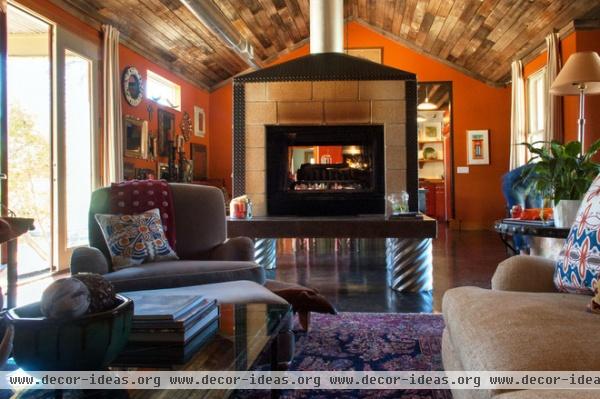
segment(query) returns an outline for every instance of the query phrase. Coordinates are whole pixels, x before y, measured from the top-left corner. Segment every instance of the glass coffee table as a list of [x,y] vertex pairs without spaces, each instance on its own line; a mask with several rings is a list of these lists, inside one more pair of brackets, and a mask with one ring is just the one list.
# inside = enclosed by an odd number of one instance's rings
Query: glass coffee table
[[[149,346],[148,351],[148,361],[125,364],[117,360],[111,369],[128,370],[166,370],[189,371],[247,371],[254,365],[261,354],[268,348],[271,366],[271,370],[276,370],[278,361],[277,338],[278,334],[286,328],[292,315],[291,306],[278,304],[256,304],[234,305],[224,304],[219,306],[220,310],[218,331],[211,339],[194,353],[183,357],[180,361],[171,361],[157,360],[152,353],[156,352]],[[172,399],[193,397],[194,398],[227,398],[232,391],[223,390],[136,390],[128,392],[130,398],[167,398]],[[163,344],[161,351],[165,348]]]
[[[136,347],[136,361],[121,357],[110,366],[110,370],[145,371],[164,370],[187,371],[247,371],[255,364],[263,352],[268,353],[271,370],[277,370],[278,358],[277,335],[287,327],[292,315],[291,305],[277,304],[251,304],[239,305],[223,304],[219,306],[220,311],[217,331],[206,343],[191,353],[184,354],[177,359],[169,360],[156,355],[156,353],[162,353],[181,351],[182,347],[173,345],[147,346],[141,351]],[[135,398],[169,399],[190,398],[227,398],[233,390],[96,390],[92,391],[88,390],[29,390],[25,389],[3,397],[22,398],[92,398],[96,399]],[[124,356],[131,348],[126,348],[121,355]],[[272,391],[271,395],[276,397],[279,391]]]

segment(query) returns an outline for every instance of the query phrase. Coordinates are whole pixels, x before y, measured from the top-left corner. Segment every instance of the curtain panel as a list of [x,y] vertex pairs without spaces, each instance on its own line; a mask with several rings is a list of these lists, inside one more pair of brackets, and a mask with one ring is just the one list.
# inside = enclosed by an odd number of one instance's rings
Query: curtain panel
[[103,145],[103,185],[106,186],[114,182],[119,182],[123,180],[123,126],[120,93],[119,48],[119,31],[110,25],[102,25],[103,37]]
[[563,124],[562,101],[561,97],[550,94],[549,90],[553,82],[561,69],[561,63],[559,45],[559,39],[558,34],[553,32],[546,36],[547,54],[547,69],[545,86],[546,90],[544,137],[544,141],[556,141],[563,142],[564,138],[563,129]]
[[519,144],[526,142],[526,137],[525,128],[526,124],[525,117],[525,94],[522,62],[519,60],[511,63],[512,79],[511,114],[511,138],[510,161],[510,171],[526,163],[526,147]]

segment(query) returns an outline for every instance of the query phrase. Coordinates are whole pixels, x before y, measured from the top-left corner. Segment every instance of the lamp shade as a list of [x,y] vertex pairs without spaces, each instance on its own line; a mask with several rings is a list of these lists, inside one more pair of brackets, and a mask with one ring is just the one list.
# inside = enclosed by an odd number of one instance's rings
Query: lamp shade
[[550,87],[550,93],[556,95],[580,95],[579,85],[585,84],[584,94],[600,94],[600,56],[595,52],[580,52],[572,54],[567,61]]

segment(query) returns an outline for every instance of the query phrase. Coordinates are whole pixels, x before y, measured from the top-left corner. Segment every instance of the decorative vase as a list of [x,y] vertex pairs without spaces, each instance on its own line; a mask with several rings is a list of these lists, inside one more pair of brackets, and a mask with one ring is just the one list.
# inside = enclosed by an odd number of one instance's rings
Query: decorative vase
[[576,216],[580,205],[581,205],[581,200],[561,200],[555,205],[553,210],[555,227],[564,228],[570,228],[575,221]]

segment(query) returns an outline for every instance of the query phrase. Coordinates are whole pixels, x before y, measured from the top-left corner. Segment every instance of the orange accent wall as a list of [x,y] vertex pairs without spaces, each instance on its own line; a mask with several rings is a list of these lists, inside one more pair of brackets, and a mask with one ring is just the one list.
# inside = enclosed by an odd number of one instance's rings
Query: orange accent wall
[[210,144],[209,169],[211,178],[221,178],[225,180],[228,192],[232,194],[232,149],[233,99],[232,84],[230,83],[210,93],[210,101],[209,128],[210,134],[208,135]]
[[[185,143],[185,152],[188,160],[190,156],[190,143],[199,143],[208,146],[208,156],[210,160],[209,138],[211,134],[210,123],[210,112],[209,93],[185,81],[177,76],[153,63],[141,55],[122,45],[119,50],[119,59],[121,72],[126,66],[133,66],[137,68],[145,83],[147,78],[147,70],[149,69],[163,77],[181,86],[181,111],[177,111],[168,107],[164,107],[150,100],[145,99],[136,107],[130,106],[121,93],[122,109],[123,116],[130,115],[148,121],[149,134],[156,136],[158,128],[158,109],[163,109],[175,115],[175,134],[181,134],[181,123],[184,110],[189,114],[193,122],[194,114],[194,106],[198,106],[204,109],[205,113],[209,120],[206,124],[206,130],[205,137],[197,137],[192,133],[190,142]],[[133,163],[136,168],[152,169],[156,172],[157,162],[132,158],[125,158],[125,162]],[[167,157],[160,157],[158,162],[167,163]],[[151,119],[149,119],[148,106],[153,110]]]
[[[356,23],[348,23],[347,28],[347,43],[349,48],[366,47],[383,47],[383,60],[385,64],[416,73],[419,81],[453,81],[454,140],[455,166],[466,166],[466,129],[490,129],[491,165],[470,166],[470,173],[466,175],[454,175],[455,187],[456,219],[460,220],[463,229],[487,229],[491,227],[494,220],[504,215],[504,202],[500,188],[500,177],[507,171],[509,158],[510,118],[510,88],[493,88],[433,59],[415,52],[375,32]],[[211,124],[213,132],[217,132],[211,139],[211,149],[213,153],[211,160],[211,170],[222,174],[212,176],[229,178],[231,171],[230,153],[220,152],[231,148],[231,84],[211,93]],[[276,62],[283,62],[307,54],[309,50],[307,45],[281,57]],[[224,118],[215,118],[217,108]],[[224,159],[230,163],[222,164],[216,157]]]

